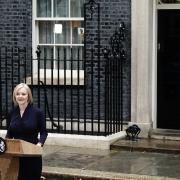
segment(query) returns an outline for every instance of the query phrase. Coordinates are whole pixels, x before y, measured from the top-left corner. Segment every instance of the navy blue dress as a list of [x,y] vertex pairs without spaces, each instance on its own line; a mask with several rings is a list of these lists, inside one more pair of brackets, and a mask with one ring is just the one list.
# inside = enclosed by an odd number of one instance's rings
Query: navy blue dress
[[[36,108],[31,104],[29,104],[25,110],[22,117],[20,115],[20,110],[18,106],[13,109],[9,115],[8,120],[10,124],[7,133],[6,138],[10,138],[19,139],[35,144],[39,142],[43,145],[47,137],[46,124],[44,114],[40,109]],[[39,157],[21,157],[19,163],[19,171],[18,180],[40,180],[40,178],[42,170],[42,158],[41,156]],[[38,138],[38,134],[40,134],[39,139]]]

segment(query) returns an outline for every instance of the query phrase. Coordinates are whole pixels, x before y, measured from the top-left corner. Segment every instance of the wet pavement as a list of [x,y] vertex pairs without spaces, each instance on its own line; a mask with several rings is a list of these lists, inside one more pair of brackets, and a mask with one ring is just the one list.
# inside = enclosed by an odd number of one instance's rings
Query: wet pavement
[[111,149],[132,151],[153,152],[167,153],[176,154],[180,154],[180,141],[178,140],[156,139],[143,139],[143,138],[136,141],[133,141],[124,139],[116,141],[116,142],[111,145]]
[[[83,180],[86,179],[113,179],[126,180],[124,179],[139,180],[141,179],[146,180],[169,180],[174,178],[180,180],[180,154],[177,150],[172,153],[168,153],[173,150],[167,152],[165,150],[163,153],[163,146],[167,148],[171,149],[171,146],[164,142],[164,144],[159,142],[159,147],[161,148],[161,152],[157,147],[158,152],[153,151],[149,152],[143,151],[142,146],[142,142],[138,142],[141,146],[141,152],[136,149],[132,150],[132,146],[137,147],[137,142],[121,141],[120,140],[120,144],[131,143],[131,148],[125,150],[120,148],[114,148],[111,150],[102,150],[82,148],[78,148],[57,146],[44,145],[43,162],[43,174],[47,180],[64,179],[70,180],[73,179]],[[180,142],[174,142],[174,146],[171,140],[172,146],[176,150],[180,147]],[[149,141],[148,146],[152,148],[153,144],[152,146]]]

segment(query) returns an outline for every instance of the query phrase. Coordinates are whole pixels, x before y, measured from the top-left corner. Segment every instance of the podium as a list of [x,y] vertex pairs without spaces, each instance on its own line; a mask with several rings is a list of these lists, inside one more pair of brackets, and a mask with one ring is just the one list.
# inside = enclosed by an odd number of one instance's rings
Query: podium
[[6,146],[6,150],[4,154],[0,155],[0,180],[17,180],[18,176],[19,164],[19,157],[28,157],[41,156],[42,154],[42,147],[41,147],[25,141],[16,139],[7,139],[5,140]]

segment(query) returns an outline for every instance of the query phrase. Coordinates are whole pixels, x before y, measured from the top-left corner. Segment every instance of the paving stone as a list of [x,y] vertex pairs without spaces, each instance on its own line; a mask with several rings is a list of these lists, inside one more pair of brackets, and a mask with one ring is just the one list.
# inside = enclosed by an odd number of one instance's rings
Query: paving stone
[[[43,172],[47,179],[47,180],[62,179],[75,180],[106,179],[116,179],[123,180],[127,179],[136,180],[169,180],[180,179],[180,153],[178,153],[177,148],[180,147],[179,142],[174,142],[152,141],[147,141],[143,140],[142,142],[128,142],[123,141],[121,142],[116,142],[116,144],[132,144],[137,147],[140,146],[140,151],[137,149],[133,151],[125,151],[120,148],[115,149],[111,150],[102,150],[83,148],[64,147],[56,146],[49,146],[45,145],[44,149],[43,158]],[[151,151],[145,151],[147,147],[155,147],[157,151],[149,152]],[[168,153],[164,152],[163,148],[168,149]],[[144,151],[141,151],[143,147],[144,145]],[[157,144],[150,144],[155,143]]]

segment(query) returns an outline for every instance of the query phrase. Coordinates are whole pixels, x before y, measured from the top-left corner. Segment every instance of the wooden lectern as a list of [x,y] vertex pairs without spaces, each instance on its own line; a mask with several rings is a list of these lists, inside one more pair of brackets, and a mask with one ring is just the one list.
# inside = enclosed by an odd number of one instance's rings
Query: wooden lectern
[[17,180],[19,167],[19,157],[24,157],[41,156],[42,154],[42,147],[40,147],[31,143],[22,140],[14,139],[7,139],[5,140],[7,149],[6,150],[4,154],[0,155],[0,180]]

